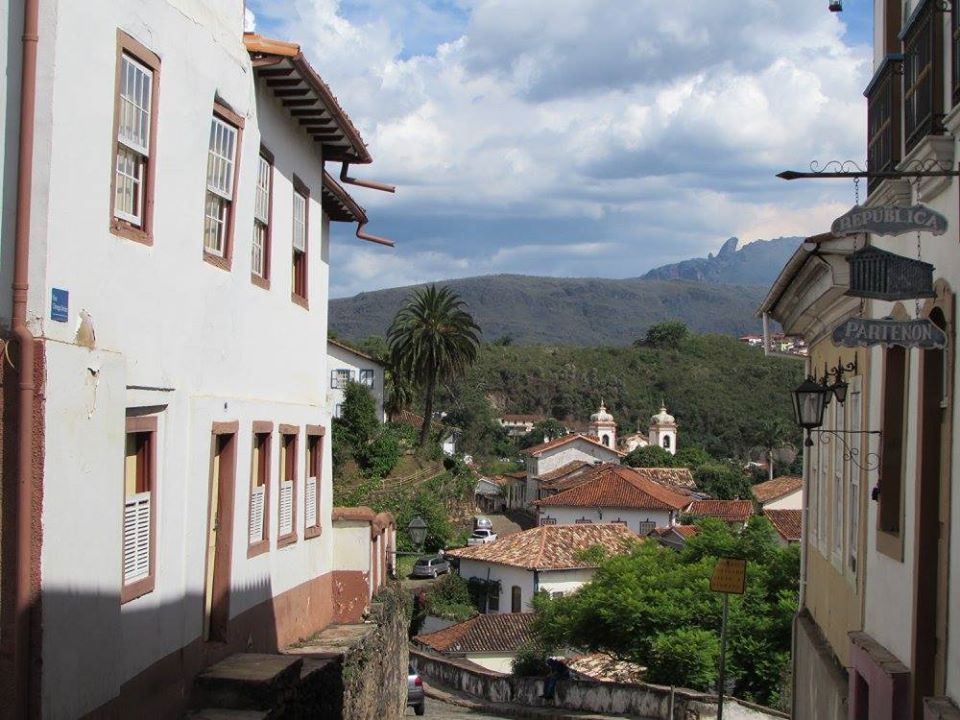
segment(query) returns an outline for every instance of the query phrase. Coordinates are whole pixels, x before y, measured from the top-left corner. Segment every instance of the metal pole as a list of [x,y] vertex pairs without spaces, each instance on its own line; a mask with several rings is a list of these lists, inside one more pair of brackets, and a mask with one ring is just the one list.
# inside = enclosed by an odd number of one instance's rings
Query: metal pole
[[675,686],[671,685],[670,689],[669,702],[669,711],[668,716],[669,720],[674,720],[675,706]]
[[721,635],[721,650],[719,672],[718,695],[718,709],[717,720],[723,720],[723,709],[725,685],[725,661],[729,594],[724,593],[723,596]]

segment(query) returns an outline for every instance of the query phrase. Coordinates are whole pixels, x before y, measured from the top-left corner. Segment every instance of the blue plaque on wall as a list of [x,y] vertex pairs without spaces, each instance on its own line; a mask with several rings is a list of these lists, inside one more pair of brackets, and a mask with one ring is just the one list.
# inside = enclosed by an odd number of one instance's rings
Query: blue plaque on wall
[[52,288],[51,311],[50,316],[53,321],[68,323],[69,309],[69,291],[62,289]]

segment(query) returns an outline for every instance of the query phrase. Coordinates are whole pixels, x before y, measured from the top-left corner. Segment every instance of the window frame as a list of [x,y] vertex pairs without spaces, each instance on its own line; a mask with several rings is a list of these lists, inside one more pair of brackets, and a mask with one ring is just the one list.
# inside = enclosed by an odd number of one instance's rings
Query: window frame
[[143,434],[148,436],[148,446],[144,458],[147,464],[147,482],[150,494],[150,516],[149,523],[150,545],[148,556],[149,569],[147,575],[128,584],[123,579],[124,554],[122,548],[124,543],[123,520],[126,509],[125,468],[124,472],[124,486],[122,495],[121,532],[121,549],[120,578],[121,582],[120,603],[124,604],[154,591],[156,582],[157,512],[158,479],[157,474],[157,441],[158,421],[156,415],[136,416],[127,415],[126,419],[124,440],[126,445],[126,436],[132,434]]
[[[244,127],[244,119],[217,98],[214,103],[208,127],[207,162],[204,167],[203,223],[204,233],[201,233],[201,244],[204,260],[215,267],[229,272],[232,268],[233,240],[236,216],[236,205],[239,180]],[[236,129],[236,140],[234,150],[231,198],[227,199],[211,191],[206,181],[210,157],[209,142],[209,131],[216,120]],[[208,197],[212,194],[226,202],[223,238],[223,255],[212,252],[207,249],[205,240],[206,220],[206,208]]]
[[[267,165],[268,171],[267,202],[267,215],[265,223],[256,213],[256,199],[254,207],[253,232],[251,239],[251,283],[266,290],[270,290],[272,237],[273,221],[274,178],[275,157],[271,151],[261,144],[257,164],[257,180],[255,186],[255,197],[260,189],[260,165],[261,161]],[[261,251],[261,260],[263,268],[263,274],[255,273],[253,261],[253,246],[259,227],[263,225],[263,247]]]
[[[282,424],[279,427],[280,441],[278,488],[278,504],[277,549],[285,547],[298,541],[297,524],[297,504],[298,500],[297,483],[299,472],[299,426]],[[280,520],[282,488],[282,483],[292,480],[291,515],[291,532],[280,535],[282,526]]]
[[[909,405],[910,354],[904,347],[892,346],[883,351],[883,380],[881,399],[880,465],[878,479],[876,538],[876,549],[894,560],[903,561],[904,525],[904,506],[906,446],[907,435],[906,428]],[[895,389],[900,388],[900,398],[896,397]]]
[[[933,0],[920,0],[907,20],[899,35],[903,50],[903,91],[902,95],[903,121],[903,141],[905,151],[908,155],[926,136],[943,134],[943,87],[942,68],[944,57],[943,40],[943,25],[937,5]],[[918,61],[919,51],[928,44],[929,61],[921,65]],[[918,113],[926,104],[927,99],[929,103],[928,111],[921,118]]]
[[[309,256],[310,206],[310,190],[298,176],[293,174],[293,189],[291,213],[291,250],[292,254],[291,263],[291,301],[305,309],[309,309]],[[296,205],[298,196],[303,198],[304,205],[303,244],[303,250],[297,250],[294,240],[297,231],[296,212]]]
[[517,585],[513,585],[511,588],[511,613],[522,613],[522,591],[521,587]]
[[[304,504],[304,519],[305,525],[304,538],[309,539],[320,536],[323,528],[321,515],[322,499],[323,467],[323,456],[326,428],[318,425],[306,425],[306,458]],[[315,525],[306,526],[306,504],[307,500],[306,483],[311,476],[311,471],[315,471],[316,484],[315,495]]]
[[[252,439],[250,483],[248,503],[248,513],[252,507],[252,494],[255,489],[258,469],[263,476],[264,495],[263,500],[263,515],[261,540],[249,542],[249,529],[250,519],[248,515],[248,537],[247,558],[250,559],[269,551],[270,545],[270,504],[272,465],[273,423],[269,421],[253,421],[251,435]],[[258,444],[265,436],[266,446],[258,452]]]
[[[657,525],[656,521],[646,519],[638,522],[638,533],[642,538],[647,536],[656,529]],[[643,532],[645,524],[648,528],[647,532]]]
[[[129,35],[118,29],[116,59],[114,99],[114,115],[111,139],[112,148],[111,157],[109,230],[114,235],[146,245],[152,245],[154,238],[154,202],[156,173],[157,125],[161,63],[159,56]],[[150,125],[148,135],[149,148],[144,162],[145,170],[141,179],[141,221],[140,226],[116,215],[117,165],[120,144],[119,135],[121,104],[120,96],[124,54],[151,72]]]
[[[368,368],[361,368],[359,371],[358,382],[362,385],[371,389],[375,389],[375,370]],[[369,377],[369,383],[364,381],[365,376]]]

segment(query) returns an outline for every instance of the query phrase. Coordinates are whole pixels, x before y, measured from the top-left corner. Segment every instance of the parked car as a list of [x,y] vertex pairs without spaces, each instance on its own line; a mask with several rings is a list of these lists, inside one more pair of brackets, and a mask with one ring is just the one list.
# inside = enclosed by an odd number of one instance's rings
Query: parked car
[[472,546],[481,545],[494,542],[497,538],[497,536],[491,529],[477,529],[472,534],[468,540],[468,546]]
[[474,519],[474,530],[485,529],[492,530],[493,525],[490,519],[486,517],[480,516],[476,516]]
[[450,565],[449,561],[439,556],[428,556],[420,558],[415,562],[412,573],[412,577],[418,577],[435,578],[440,574],[448,573],[450,570]]
[[413,665],[411,663],[408,667],[408,693],[407,706],[414,706],[415,714],[419,716],[424,715],[425,709],[425,697],[422,680]]

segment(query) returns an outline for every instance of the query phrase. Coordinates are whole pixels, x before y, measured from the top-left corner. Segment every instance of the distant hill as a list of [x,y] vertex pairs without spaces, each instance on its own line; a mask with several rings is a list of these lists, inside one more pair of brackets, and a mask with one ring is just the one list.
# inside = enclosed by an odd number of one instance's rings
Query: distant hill
[[[445,281],[465,302],[481,328],[486,342],[509,336],[516,344],[626,345],[643,336],[651,325],[669,319],[681,319],[692,331],[739,335],[758,331],[759,325],[754,313],[771,282],[749,287],[682,280],[553,278],[515,275],[495,275]],[[330,301],[330,328],[341,337],[356,340],[385,333],[394,315],[416,285],[365,293]],[[770,260],[776,271],[784,262]]]
[[644,275],[644,279],[655,280],[683,280],[729,284],[770,286],[787,260],[802,241],[803,237],[783,237],[770,240],[757,240],[738,249],[739,239],[732,236],[725,242],[716,256],[711,254],[706,258],[691,259],[653,269]]

